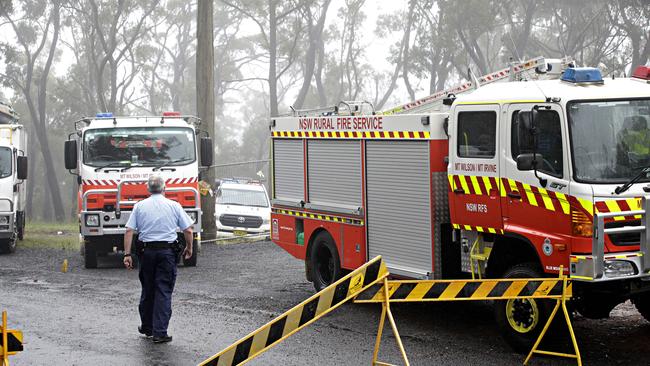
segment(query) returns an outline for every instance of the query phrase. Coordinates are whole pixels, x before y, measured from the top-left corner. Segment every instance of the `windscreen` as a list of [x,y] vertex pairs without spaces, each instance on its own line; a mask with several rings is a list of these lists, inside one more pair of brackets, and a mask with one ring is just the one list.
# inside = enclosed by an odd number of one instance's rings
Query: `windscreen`
[[0,147],[0,178],[5,178],[12,175],[12,152],[10,148],[4,147]]
[[229,205],[249,206],[256,207],[268,207],[269,205],[268,199],[264,191],[258,191],[227,188],[222,188],[218,193],[216,199],[216,204]]
[[621,183],[626,181],[636,174],[641,168],[650,165],[650,129],[648,124],[650,120],[650,99],[642,100],[627,100],[583,102],[574,102],[569,104],[568,109],[574,168],[574,174],[577,181],[592,183]]
[[91,166],[101,166],[112,163],[128,165],[136,164],[144,166],[160,164],[166,162],[172,162],[168,165],[185,165],[195,160],[195,151],[194,134],[192,130],[188,128],[162,127],[148,128],[117,128],[93,129],[85,132],[83,149],[84,153],[84,163]]

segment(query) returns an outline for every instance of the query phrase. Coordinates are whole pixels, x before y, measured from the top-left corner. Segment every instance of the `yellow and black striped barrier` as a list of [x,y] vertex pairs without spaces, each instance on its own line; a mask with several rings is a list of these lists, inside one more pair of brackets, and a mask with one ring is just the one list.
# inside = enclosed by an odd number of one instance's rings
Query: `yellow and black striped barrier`
[[[566,291],[563,291],[563,280],[558,278],[548,279],[498,279],[476,280],[411,280],[387,281],[387,288],[390,302],[416,302],[439,301],[494,300],[521,299],[527,298],[556,299],[560,298],[564,295],[570,297],[572,293],[572,286],[568,281]],[[355,299],[355,303],[384,303],[385,297],[382,284],[377,284],[362,293]]]
[[8,356],[14,355],[19,352],[23,350],[23,336],[21,331],[17,330],[8,329],[7,324],[7,315],[6,311],[3,311],[2,316],[2,323],[0,327],[0,365],[5,366],[9,366]]
[[220,366],[231,366],[244,364],[313,322],[342,305],[376,283],[386,278],[388,274],[386,267],[380,257],[377,257],[306,300],[302,303],[286,312],[215,355],[204,361],[199,365]]
[[[520,278],[504,279],[454,280],[399,280],[391,281],[384,279],[383,283],[374,285],[364,291],[355,298],[354,303],[382,303],[382,314],[376,342],[372,365],[389,365],[377,360],[385,316],[389,319],[406,365],[409,364],[404,351],[389,307],[389,303],[407,302],[474,301],[524,299],[547,299],[556,300],[556,304],[544,327],[523,364],[527,365],[533,354],[539,354],[570,358],[576,359],[577,363],[581,366],[581,357],[565,301],[572,296],[572,283],[566,276],[562,275],[562,267],[558,278],[536,278],[524,279]],[[574,349],[573,354],[540,350],[538,348],[550,325],[560,308],[567,324]]]

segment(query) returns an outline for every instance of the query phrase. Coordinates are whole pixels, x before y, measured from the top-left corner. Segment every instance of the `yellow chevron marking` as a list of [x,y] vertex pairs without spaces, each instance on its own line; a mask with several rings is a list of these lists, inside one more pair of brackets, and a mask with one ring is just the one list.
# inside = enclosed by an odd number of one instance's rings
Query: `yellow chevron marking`
[[470,194],[471,192],[468,186],[467,182],[465,178],[467,177],[460,175],[458,176],[462,187],[466,194]]
[[482,283],[472,295],[471,298],[485,298],[490,292],[496,286],[498,282],[496,281],[488,281],[483,283]]
[[297,308],[296,311],[291,312],[287,315],[286,320],[285,326],[283,330],[283,336],[288,336],[288,334],[295,330],[299,325],[299,323],[302,311],[302,307],[299,312]]
[[[605,203],[610,212],[620,212],[622,211],[615,200],[606,200]],[[624,220],[624,217],[622,216],[615,216],[614,219],[616,221],[620,221]]]
[[315,315],[316,316],[323,314],[325,312],[330,309],[332,301],[336,288],[336,286],[333,287],[328,289],[320,295]]
[[430,132],[425,131],[424,133],[424,137],[427,139],[431,138],[430,137]]
[[594,213],[593,201],[592,203],[591,201],[578,197],[576,197],[579,202],[584,209],[591,215],[595,214]]
[[266,343],[271,327],[267,327],[262,329],[259,333],[255,334],[251,347],[249,354],[255,354],[262,350],[266,347]]
[[493,228],[488,228],[488,232],[491,233],[496,233],[496,230]]
[[423,283],[419,282],[407,297],[407,299],[422,299],[426,294],[432,286],[432,284],[427,283]]
[[[517,186],[515,181],[511,179],[508,179],[508,183],[511,191],[517,191],[520,189]],[[522,193],[521,191],[520,194]],[[505,194],[504,195],[505,197]]]
[[518,296],[520,292],[525,286],[527,282],[527,281],[523,280],[521,281],[517,281],[512,283],[506,291],[504,292],[503,297],[509,297]]
[[458,224],[453,224],[453,228],[456,229],[460,229],[460,225]]
[[450,186],[452,191],[456,189],[455,184],[455,182],[453,178],[453,175],[448,175],[448,178]]
[[217,365],[218,366],[231,366],[233,362],[236,350],[236,347],[233,347],[233,348],[225,353],[219,357],[219,361]]
[[489,177],[485,176],[482,177],[482,178],[484,185],[486,189],[486,195],[490,195],[489,194],[493,187],[492,186]]
[[453,282],[449,284],[449,285],[443,292],[440,296],[439,298],[442,299],[450,299],[455,298],[462,289],[463,288],[465,283],[463,282]]
[[536,199],[534,193],[533,195],[532,189],[530,185],[525,183],[522,183],[526,195],[530,204],[536,207],[539,205]]
[[482,232],[484,231],[482,227],[481,226],[477,226],[476,229],[476,231]]
[[370,138],[371,137],[371,133],[368,131],[366,131],[363,133],[366,138]]
[[540,194],[544,203],[546,209],[553,211],[555,211],[555,209],[552,200],[549,195],[547,190],[543,188],[539,187]]
[[[641,201],[640,199],[632,198],[628,198],[630,199],[626,199],[626,201],[631,210],[640,210],[641,208]],[[634,218],[639,219],[643,216],[641,215],[635,215]]]
[[480,186],[478,182],[477,177],[472,175],[473,176],[469,176],[473,187],[474,189],[474,193],[478,195],[481,195],[482,193]]
[[470,231],[472,230],[472,227],[469,225],[464,225],[464,229]]
[[556,193],[557,198],[558,196],[558,200],[563,210],[564,214],[568,214],[567,215],[570,213],[570,205],[567,198],[565,194],[557,192]]

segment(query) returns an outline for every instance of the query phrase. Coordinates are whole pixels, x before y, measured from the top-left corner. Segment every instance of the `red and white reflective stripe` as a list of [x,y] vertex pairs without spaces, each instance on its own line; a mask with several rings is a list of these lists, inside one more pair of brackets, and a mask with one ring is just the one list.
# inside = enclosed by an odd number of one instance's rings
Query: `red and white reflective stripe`
[[[101,187],[110,186],[117,186],[121,180],[94,180],[90,179],[86,180],[82,179],[82,184],[84,185],[103,186]],[[171,178],[166,180],[166,184],[188,184],[198,182],[198,177],[193,177],[191,178]],[[146,182],[131,182],[127,181],[122,184],[127,185],[142,185]]]

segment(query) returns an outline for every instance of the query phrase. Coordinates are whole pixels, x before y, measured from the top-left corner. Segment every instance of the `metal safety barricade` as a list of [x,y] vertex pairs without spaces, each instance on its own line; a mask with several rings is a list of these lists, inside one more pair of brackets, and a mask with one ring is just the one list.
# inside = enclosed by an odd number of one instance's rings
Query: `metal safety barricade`
[[232,366],[244,364],[320,318],[353,298],[366,289],[385,278],[389,274],[380,256],[372,260],[314,295],[298,305],[203,362],[199,365],[220,366]]
[[23,337],[22,332],[18,330],[8,329],[7,322],[7,311],[2,311],[2,323],[0,329],[1,336],[0,339],[0,366],[9,366],[9,361],[8,357],[17,353],[23,350]]
[[[518,278],[506,279],[460,280],[407,280],[391,281],[386,279],[363,292],[353,301],[357,303],[382,303],[382,311],[373,356],[372,365],[387,366],[391,364],[377,361],[385,318],[388,317],[405,364],[410,365],[405,352],[390,309],[390,303],[407,302],[473,301],[523,299],[551,299],[556,300],[556,304],[545,325],[525,360],[524,365],[528,364],[533,354],[539,354],[571,358],[576,359],[578,365],[582,365],[580,353],[566,305],[566,300],[572,296],[572,285],[570,280],[565,276],[561,274],[558,278],[547,278],[525,279]],[[574,351],[573,354],[540,350],[539,346],[555,316],[561,307],[569,331]]]

